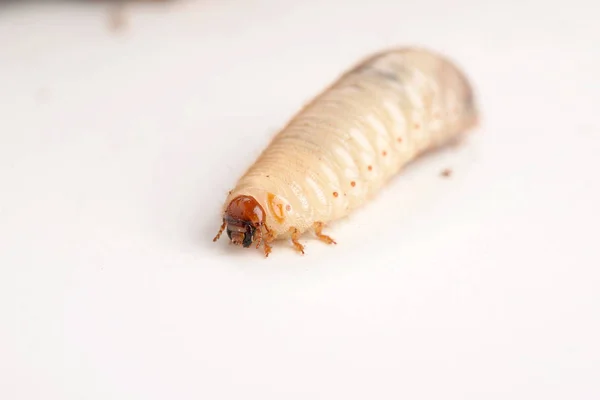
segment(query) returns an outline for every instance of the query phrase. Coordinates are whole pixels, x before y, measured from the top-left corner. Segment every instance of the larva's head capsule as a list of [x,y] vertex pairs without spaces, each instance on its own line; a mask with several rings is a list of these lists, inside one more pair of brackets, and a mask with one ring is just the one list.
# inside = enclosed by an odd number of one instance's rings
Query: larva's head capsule
[[[248,248],[253,243],[257,230],[260,230],[264,223],[265,213],[263,209],[253,196],[240,195],[234,198],[227,207],[224,216],[222,229],[226,227],[227,234],[232,243]],[[214,239],[218,239],[219,235]]]

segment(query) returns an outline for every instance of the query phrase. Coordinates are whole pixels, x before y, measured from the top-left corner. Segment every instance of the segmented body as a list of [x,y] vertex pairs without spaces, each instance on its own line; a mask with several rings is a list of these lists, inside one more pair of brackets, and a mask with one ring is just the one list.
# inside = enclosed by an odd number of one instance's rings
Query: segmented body
[[255,162],[239,180],[225,201],[225,207],[237,196],[252,196],[265,211],[265,223],[274,238],[290,237],[290,232],[302,233],[317,223],[327,223],[346,216],[369,199],[393,176],[420,154],[456,139],[476,123],[477,115],[471,88],[466,78],[449,60],[438,54],[422,49],[402,48],[378,53],[360,63],[347,72],[300,111],[276,136]]

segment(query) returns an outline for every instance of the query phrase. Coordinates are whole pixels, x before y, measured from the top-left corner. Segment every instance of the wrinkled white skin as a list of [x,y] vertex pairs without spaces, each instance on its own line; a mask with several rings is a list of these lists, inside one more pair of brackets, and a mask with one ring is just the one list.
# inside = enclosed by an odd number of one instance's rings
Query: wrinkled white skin
[[438,54],[423,49],[405,48],[379,53],[364,61],[346,73],[303,109],[274,138],[270,144],[241,178],[226,200],[225,207],[234,198],[240,195],[253,196],[266,211],[266,224],[277,238],[289,237],[290,226],[302,232],[312,228],[316,221],[327,223],[345,216],[364,203],[408,163],[419,155],[456,139],[476,124],[477,114],[470,85],[467,80],[451,62]]

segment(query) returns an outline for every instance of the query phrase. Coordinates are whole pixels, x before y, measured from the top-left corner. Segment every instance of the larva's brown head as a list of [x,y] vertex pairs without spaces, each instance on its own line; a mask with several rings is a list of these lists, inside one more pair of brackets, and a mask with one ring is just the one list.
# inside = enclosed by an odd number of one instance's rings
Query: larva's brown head
[[240,195],[234,198],[227,207],[223,220],[223,225],[226,226],[228,236],[233,243],[247,248],[253,243],[256,231],[264,224],[265,214],[263,209],[253,196]]

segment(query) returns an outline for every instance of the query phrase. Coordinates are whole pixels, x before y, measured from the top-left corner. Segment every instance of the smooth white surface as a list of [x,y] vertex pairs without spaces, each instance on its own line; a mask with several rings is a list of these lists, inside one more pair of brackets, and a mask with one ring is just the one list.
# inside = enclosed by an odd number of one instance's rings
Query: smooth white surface
[[[50,3],[3,7],[0,15],[0,399],[599,399],[600,393],[600,253],[598,247],[600,154],[600,66],[598,12],[589,2],[513,1],[509,2],[273,1],[188,1],[165,7],[136,5],[126,10],[128,26],[121,34],[109,31],[104,4]],[[302,105],[345,69],[374,50],[405,44],[423,45],[447,53],[465,69],[477,87],[483,122],[464,146],[437,153],[412,166],[362,211],[327,230],[340,244],[334,248],[306,238],[307,254],[300,258],[286,244],[277,244],[271,257],[211,241],[219,225],[219,209],[227,191],[284,122]],[[439,172],[448,166],[455,171],[451,179],[440,179]]]

